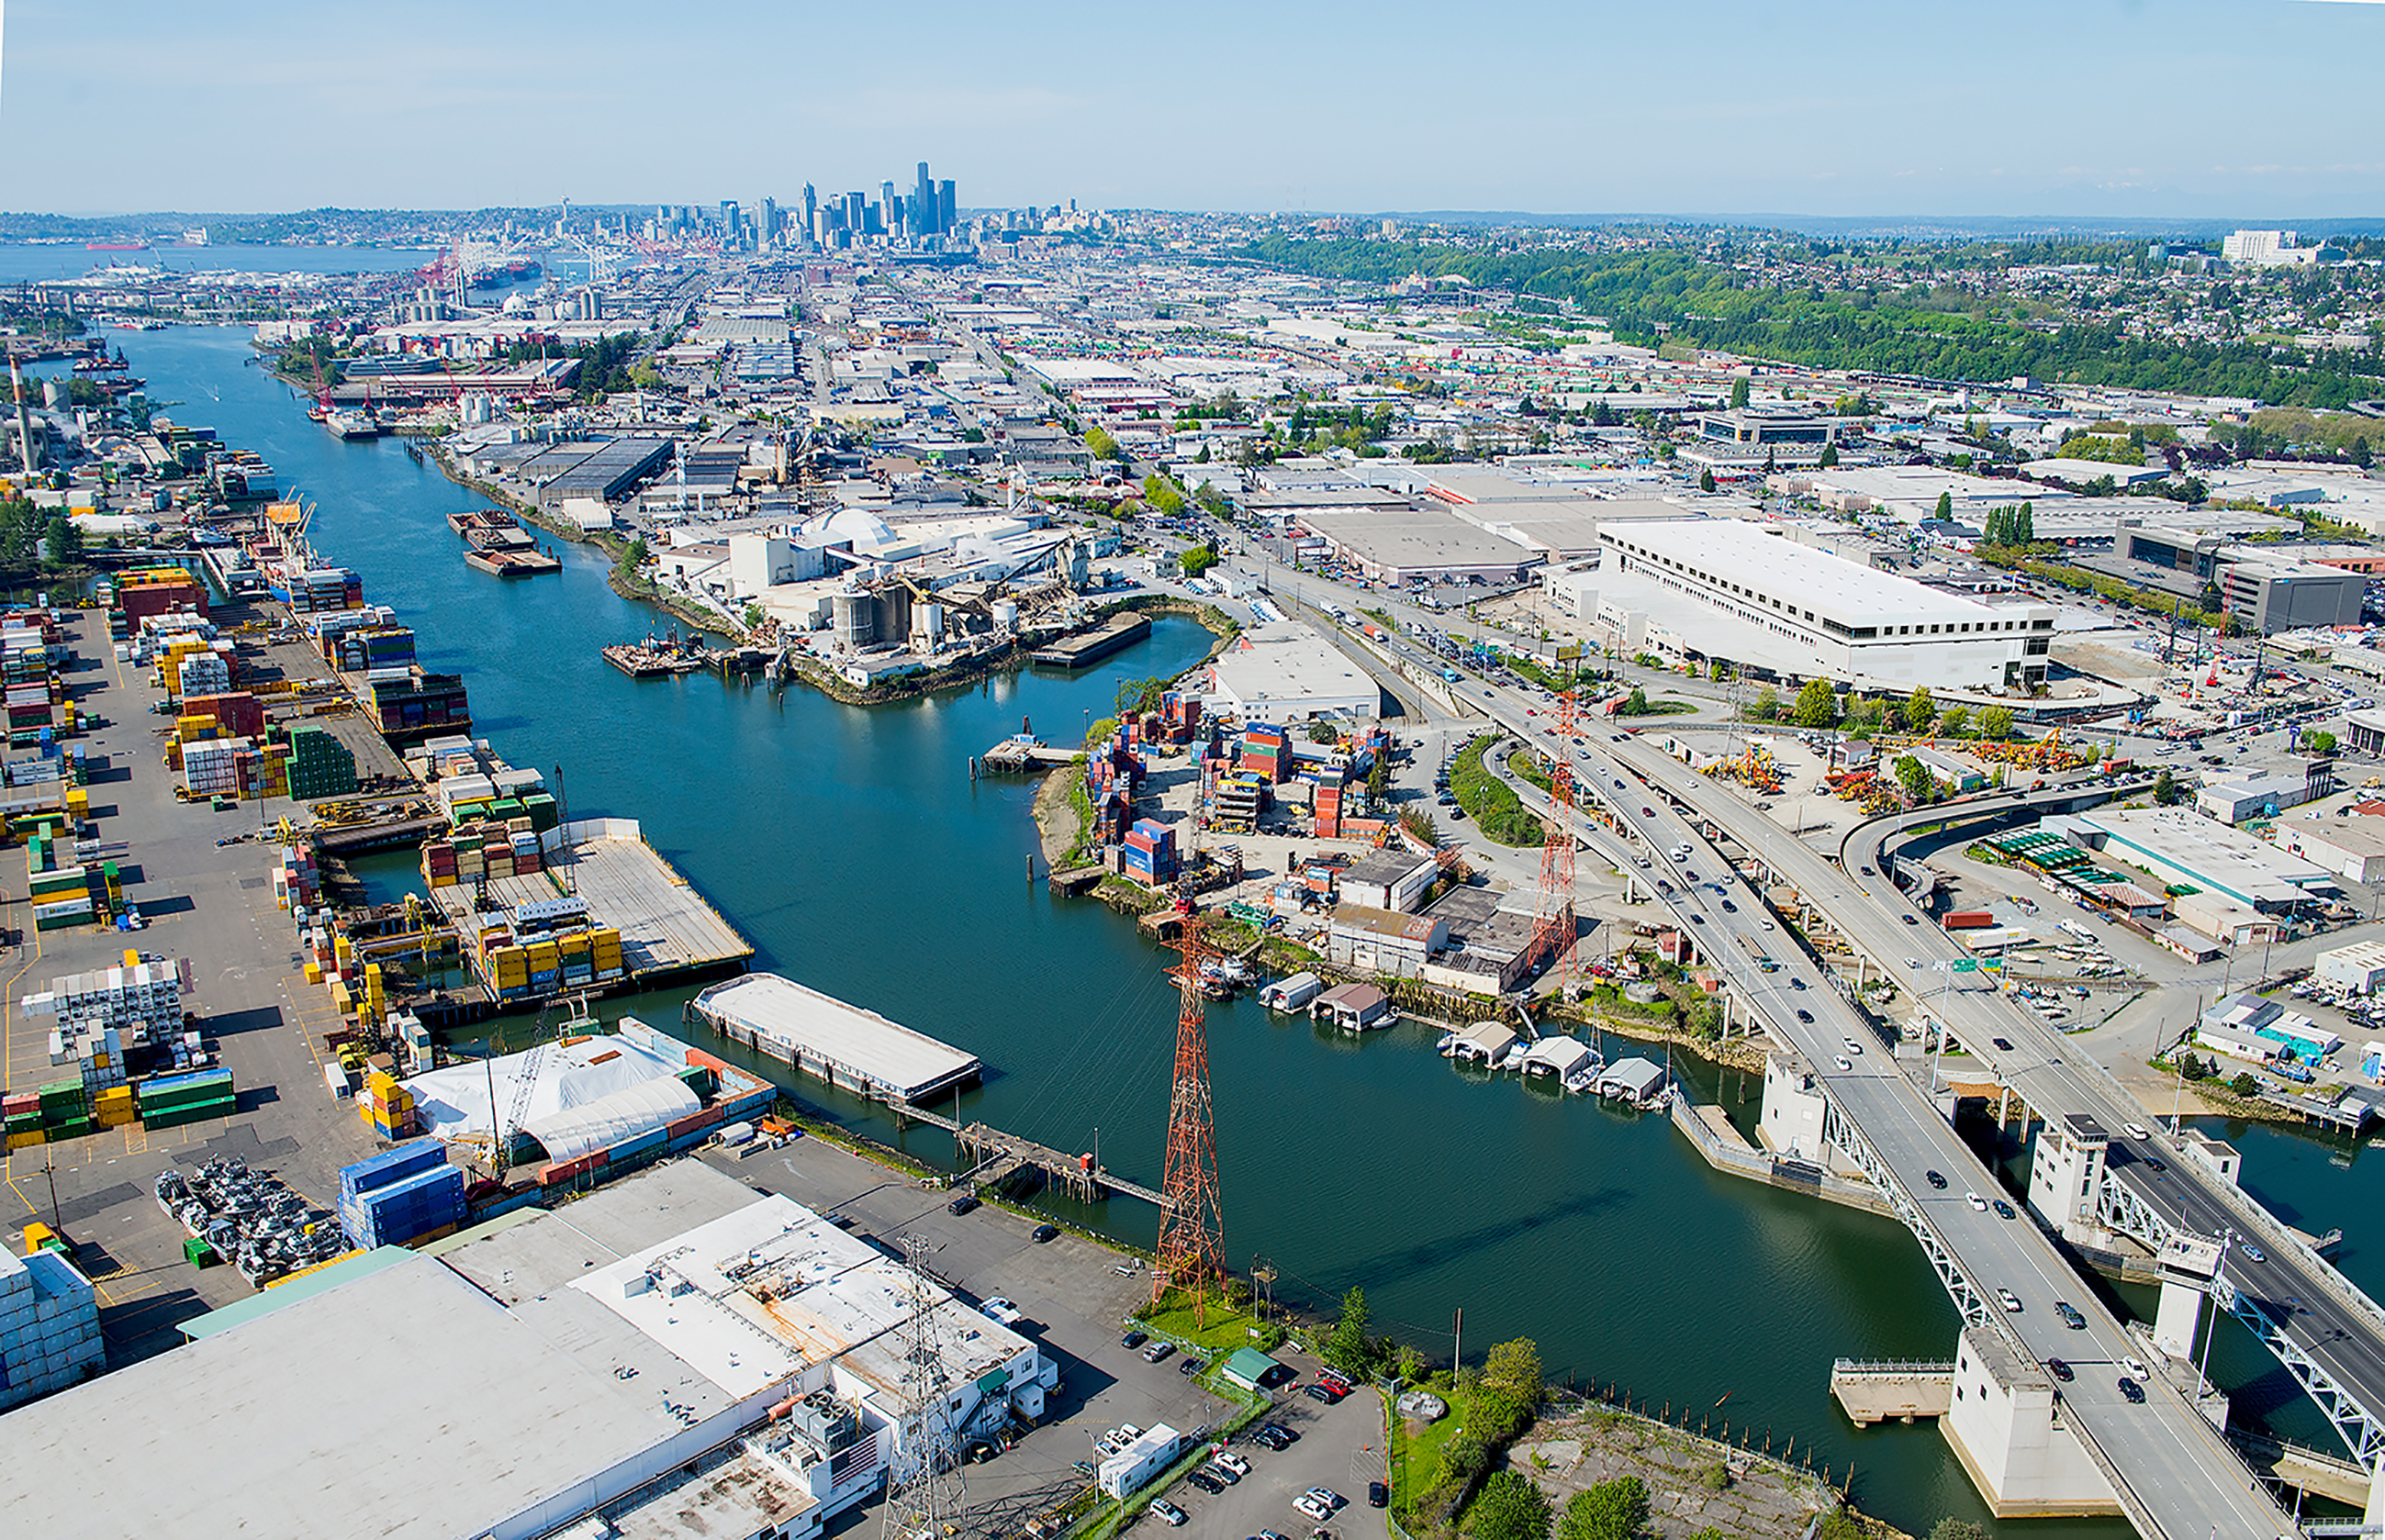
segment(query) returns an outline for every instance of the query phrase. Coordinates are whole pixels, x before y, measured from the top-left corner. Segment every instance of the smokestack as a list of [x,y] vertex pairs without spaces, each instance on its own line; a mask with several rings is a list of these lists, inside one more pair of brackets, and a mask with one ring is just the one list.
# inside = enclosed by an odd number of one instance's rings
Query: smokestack
[[35,473],[33,443],[30,432],[30,418],[24,400],[22,381],[19,361],[12,353],[9,362],[12,393],[16,400],[20,452],[24,471],[29,483]]

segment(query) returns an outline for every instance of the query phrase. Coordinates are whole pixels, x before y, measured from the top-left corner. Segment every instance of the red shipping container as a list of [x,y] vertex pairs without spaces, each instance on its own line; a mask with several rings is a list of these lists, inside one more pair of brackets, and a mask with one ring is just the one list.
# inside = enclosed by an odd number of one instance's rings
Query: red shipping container
[[1992,913],[1987,911],[1967,911],[1963,912],[1951,912],[1944,916],[1942,922],[1942,927],[1949,930],[1992,927],[1996,923]]

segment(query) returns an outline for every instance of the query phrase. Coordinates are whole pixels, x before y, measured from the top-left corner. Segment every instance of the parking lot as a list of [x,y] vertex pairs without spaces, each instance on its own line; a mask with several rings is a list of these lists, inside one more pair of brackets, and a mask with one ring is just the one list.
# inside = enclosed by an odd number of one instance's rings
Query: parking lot
[[[968,1298],[1008,1298],[1025,1316],[1018,1328],[1035,1337],[1061,1364],[1062,1381],[1043,1424],[1013,1448],[965,1472],[973,1529],[990,1537],[1016,1535],[1027,1521],[1059,1506],[1085,1484],[1076,1461],[1098,1462],[1094,1440],[1124,1422],[1147,1430],[1162,1422],[1188,1435],[1233,1416],[1237,1407],[1180,1372],[1180,1353],[1155,1366],[1121,1344],[1127,1314],[1149,1298],[1149,1275],[1105,1247],[1069,1232],[1041,1245],[1030,1238],[1036,1222],[991,1204],[956,1217],[945,1209],[950,1195],[815,1137],[745,1156],[718,1151],[706,1158],[749,1185],[849,1221],[852,1233],[893,1248],[913,1234],[928,1242],[936,1273]],[[1336,1540],[1388,1540],[1384,1513],[1365,1506],[1367,1482],[1383,1477],[1380,1398],[1365,1389],[1329,1408],[1300,1393],[1319,1366],[1286,1348],[1276,1355],[1300,1373],[1298,1383],[1277,1390],[1274,1420],[1301,1436],[1280,1455],[1248,1443],[1234,1447],[1253,1466],[1245,1479],[1214,1497],[1180,1482],[1168,1495],[1190,1515],[1183,1534],[1235,1540],[1268,1529],[1302,1540],[1318,1526],[1293,1509],[1292,1500],[1311,1486],[1325,1486],[1349,1500],[1328,1527]],[[1140,1517],[1146,1531],[1166,1528],[1155,1518]]]

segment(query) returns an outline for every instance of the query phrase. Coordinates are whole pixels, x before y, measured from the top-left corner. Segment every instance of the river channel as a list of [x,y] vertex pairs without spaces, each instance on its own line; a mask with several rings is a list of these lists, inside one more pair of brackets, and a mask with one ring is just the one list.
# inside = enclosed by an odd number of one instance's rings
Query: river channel
[[[1027,876],[1034,841],[1028,781],[970,781],[964,763],[1027,719],[1055,741],[1107,711],[1120,677],[1176,672],[1202,655],[1209,637],[1188,619],[1163,619],[1149,640],[1076,678],[1031,671],[930,699],[865,710],[707,677],[634,682],[605,664],[597,649],[669,622],[610,592],[598,552],[566,545],[561,576],[507,583],[467,567],[443,515],[477,500],[408,456],[401,441],[343,444],[306,419],[295,394],[253,365],[240,329],[122,333],[122,349],[169,413],[262,454],[319,507],[312,533],[323,556],[362,572],[366,595],[417,628],[424,663],[467,675],[480,732],[510,760],[558,779],[571,814],[627,816],[758,947],[755,962],[980,1054],[989,1073],[960,1111],[1061,1149],[1099,1150],[1113,1170],[1158,1185],[1176,1002],[1159,954],[1106,907],[1055,899]],[[1895,1223],[1709,1173],[1662,1116],[1632,1116],[1453,1072],[1414,1025],[1352,1040],[1271,1020],[1248,1000],[1210,1009],[1208,1021],[1228,1252],[1239,1269],[1262,1257],[1279,1268],[1278,1296],[1317,1308],[1362,1285],[1377,1322],[1445,1361],[1458,1310],[1469,1359],[1505,1337],[1532,1336],[1555,1377],[1607,1382],[1817,1452],[1871,1510],[1917,1534],[1944,1514],[1984,1515],[1934,1428],[1851,1429],[1827,1397],[1832,1359],[1951,1357],[1957,1319],[1911,1238]],[[2312,1229],[2379,1212],[2380,1160],[2331,1167],[2327,1149],[2286,1133],[2243,1134],[2248,1184]],[[2213,1367],[2225,1384],[2260,1377],[2253,1400],[2286,1403],[2274,1363],[2232,1327],[2219,1335]],[[1072,1219],[1148,1245],[1155,1216],[1122,1198]],[[878,1138],[897,1142],[893,1128],[862,1104],[792,1081],[795,1094]],[[1759,1086],[1692,1069],[1692,1091],[1751,1115]],[[2031,1537],[2118,1536],[2125,1526],[2105,1521],[2000,1525]],[[606,1003],[676,1027],[681,994]],[[2281,1432],[2332,1446],[2304,1403],[2279,1407]],[[2356,1230],[2344,1265],[2373,1291],[2376,1251]],[[951,1159],[950,1138],[932,1128],[899,1141],[939,1164]],[[393,891],[407,884],[410,862],[383,857],[368,873]]]

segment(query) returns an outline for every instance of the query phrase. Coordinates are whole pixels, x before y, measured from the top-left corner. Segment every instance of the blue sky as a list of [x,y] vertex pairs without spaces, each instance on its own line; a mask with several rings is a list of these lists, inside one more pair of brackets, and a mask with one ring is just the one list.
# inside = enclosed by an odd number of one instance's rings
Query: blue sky
[[18,210],[110,211],[750,200],[907,180],[918,159],[957,180],[964,206],[1041,204],[1276,210],[2138,216],[2280,219],[2385,215],[2385,135],[2378,78],[2385,5],[2278,0],[2008,0],[2004,3],[1691,0],[1630,5],[1493,0],[1140,6],[1058,0],[818,6],[796,0],[15,0],[0,37],[0,130],[10,151],[0,203]]

